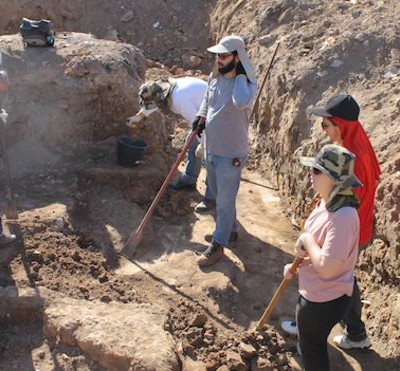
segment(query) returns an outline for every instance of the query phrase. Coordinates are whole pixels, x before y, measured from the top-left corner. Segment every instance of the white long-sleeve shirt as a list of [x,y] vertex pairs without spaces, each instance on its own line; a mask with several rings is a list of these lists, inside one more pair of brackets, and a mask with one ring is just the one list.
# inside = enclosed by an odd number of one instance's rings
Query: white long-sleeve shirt
[[[171,104],[169,108],[173,113],[180,115],[190,124],[195,118],[202,102],[207,88],[207,83],[199,78],[191,77],[182,77],[182,78],[173,79],[176,84],[171,94]],[[158,108],[151,110],[145,110],[143,107],[140,112],[147,116],[158,110]]]

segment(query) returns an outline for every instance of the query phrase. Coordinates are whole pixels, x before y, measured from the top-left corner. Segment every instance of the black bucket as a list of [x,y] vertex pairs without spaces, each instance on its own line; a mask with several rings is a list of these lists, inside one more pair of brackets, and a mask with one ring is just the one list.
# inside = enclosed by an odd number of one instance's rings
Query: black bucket
[[137,166],[144,156],[145,151],[148,146],[146,142],[142,140],[128,137],[122,137],[118,139],[117,154],[117,161],[118,165],[125,167],[132,167]]

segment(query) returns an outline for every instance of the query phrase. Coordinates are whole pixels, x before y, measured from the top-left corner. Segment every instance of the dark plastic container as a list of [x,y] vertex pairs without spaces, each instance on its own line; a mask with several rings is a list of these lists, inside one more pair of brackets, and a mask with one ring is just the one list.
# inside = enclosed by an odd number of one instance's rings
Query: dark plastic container
[[146,142],[142,140],[128,137],[122,137],[118,139],[117,154],[117,161],[118,165],[125,167],[132,167],[137,166],[144,156],[145,151],[148,146]]

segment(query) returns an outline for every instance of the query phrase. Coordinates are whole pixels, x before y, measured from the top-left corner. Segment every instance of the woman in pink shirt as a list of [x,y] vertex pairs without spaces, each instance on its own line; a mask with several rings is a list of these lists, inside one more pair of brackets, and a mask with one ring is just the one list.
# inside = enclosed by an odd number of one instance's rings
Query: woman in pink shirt
[[[334,325],[342,320],[350,306],[354,282],[354,269],[357,258],[360,225],[357,210],[360,201],[354,196],[353,188],[363,186],[354,174],[354,154],[343,147],[335,145],[328,145],[323,147],[315,158],[301,157],[300,161],[303,165],[311,167],[311,179],[312,187],[320,194],[322,198],[319,204],[309,216],[305,224],[305,230],[298,239],[295,246],[296,255],[305,258],[298,270],[299,284],[299,298],[296,308],[296,319],[298,326],[300,348],[306,371],[322,371],[329,370],[329,362],[327,348],[327,338]],[[289,270],[292,264],[287,264],[284,269],[284,277],[291,280],[292,276]]]

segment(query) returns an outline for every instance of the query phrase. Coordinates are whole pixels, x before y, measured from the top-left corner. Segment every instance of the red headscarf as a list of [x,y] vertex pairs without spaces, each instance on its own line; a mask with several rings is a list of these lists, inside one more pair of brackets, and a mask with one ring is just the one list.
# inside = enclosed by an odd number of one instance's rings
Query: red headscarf
[[336,117],[328,118],[339,128],[344,147],[356,155],[356,159],[354,169],[355,174],[364,186],[353,189],[360,200],[360,206],[358,211],[360,222],[360,231],[359,246],[361,247],[372,240],[373,233],[374,213],[374,202],[375,192],[381,172],[377,158],[367,135],[359,121],[349,121]]

